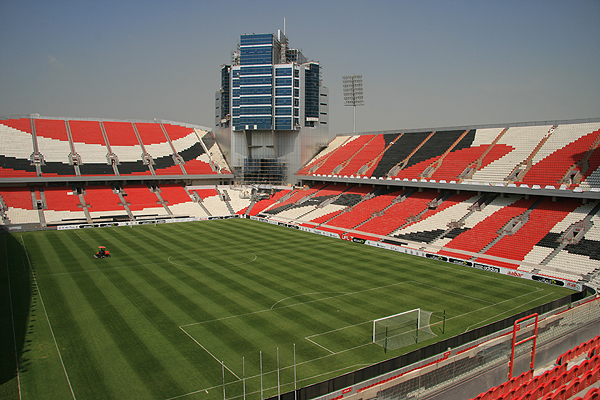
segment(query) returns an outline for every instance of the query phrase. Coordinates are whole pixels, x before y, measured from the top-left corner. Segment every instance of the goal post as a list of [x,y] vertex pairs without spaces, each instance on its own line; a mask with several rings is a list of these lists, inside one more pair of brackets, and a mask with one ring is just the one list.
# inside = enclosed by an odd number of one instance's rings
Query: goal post
[[393,315],[377,319],[373,321],[373,343],[380,345],[386,350],[393,350],[426,340],[436,336],[432,331],[430,327],[430,320],[432,312],[425,311],[418,308]]

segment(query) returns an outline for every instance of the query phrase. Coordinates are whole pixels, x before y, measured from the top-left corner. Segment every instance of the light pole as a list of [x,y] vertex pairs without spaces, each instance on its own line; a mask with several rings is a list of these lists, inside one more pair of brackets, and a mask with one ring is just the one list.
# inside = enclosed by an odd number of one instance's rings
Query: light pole
[[353,106],[353,133],[357,132],[356,131],[356,106],[360,106],[364,105],[362,75],[353,75],[349,76],[342,76],[343,86],[343,91],[345,106]]

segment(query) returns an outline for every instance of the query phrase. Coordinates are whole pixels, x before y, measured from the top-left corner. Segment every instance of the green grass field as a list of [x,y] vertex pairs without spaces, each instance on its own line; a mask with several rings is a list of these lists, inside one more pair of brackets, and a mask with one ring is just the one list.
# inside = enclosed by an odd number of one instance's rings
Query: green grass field
[[[568,290],[531,281],[499,275],[248,220],[227,220],[114,228],[21,233],[2,236],[2,266],[2,355],[6,362],[0,371],[0,398],[18,398],[19,387],[23,399],[223,399],[223,369],[227,399],[243,396],[244,386],[248,399],[259,400],[261,388],[260,359],[262,355],[264,397],[277,395],[277,356],[279,352],[281,393],[294,389],[294,352],[295,348],[297,385],[303,387],[398,355],[441,339],[455,335],[572,293]],[[372,341],[372,320],[419,307],[434,313],[432,319],[435,338],[387,353]],[[99,245],[107,246],[113,257],[97,261],[92,257]],[[440,320],[445,310],[447,319],[444,334]],[[18,377],[15,373],[15,353],[19,353]]]

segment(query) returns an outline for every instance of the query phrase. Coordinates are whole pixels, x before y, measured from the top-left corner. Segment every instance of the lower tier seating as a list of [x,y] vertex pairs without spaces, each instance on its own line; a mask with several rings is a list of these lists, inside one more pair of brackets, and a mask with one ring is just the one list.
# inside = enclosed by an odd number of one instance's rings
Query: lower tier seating
[[537,373],[529,370],[473,398],[472,400],[567,400],[588,400],[600,398],[600,391],[598,384],[600,377],[600,335],[595,337],[577,346],[558,357],[553,367]]

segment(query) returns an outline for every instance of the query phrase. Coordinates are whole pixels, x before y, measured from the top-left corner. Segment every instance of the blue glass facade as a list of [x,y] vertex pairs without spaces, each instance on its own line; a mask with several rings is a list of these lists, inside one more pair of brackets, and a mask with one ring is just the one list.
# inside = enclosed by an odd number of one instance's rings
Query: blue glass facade
[[[227,66],[229,85],[222,83],[220,91],[228,90],[230,102],[228,122],[219,125],[222,129],[216,133],[235,174],[251,176],[254,172],[260,176],[275,163],[282,169],[275,180],[288,180],[328,139],[327,119],[321,117],[327,115],[326,90],[321,84],[319,63],[308,61],[299,49],[289,49],[287,37],[280,31],[276,34],[254,34],[241,36],[238,49],[232,53],[232,66]],[[226,101],[226,97],[217,92],[216,98],[221,102]],[[222,114],[226,108],[217,109]]]
[[251,35],[242,35],[240,40],[239,63],[238,75],[232,75],[232,88],[240,87],[239,92],[232,94],[233,108],[238,111],[233,114],[233,130],[258,129],[273,129],[273,64],[277,63],[281,46],[273,34],[253,34]]

